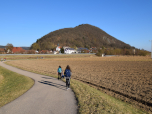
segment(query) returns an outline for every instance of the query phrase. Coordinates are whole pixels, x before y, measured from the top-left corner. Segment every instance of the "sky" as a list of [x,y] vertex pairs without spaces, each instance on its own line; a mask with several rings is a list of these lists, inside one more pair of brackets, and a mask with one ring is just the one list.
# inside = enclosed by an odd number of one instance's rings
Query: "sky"
[[81,24],[89,24],[98,27],[117,39],[122,41],[126,43],[139,49],[143,49],[151,52],[152,28],[152,0],[0,0],[0,45],[6,46],[9,43],[13,44],[14,47],[21,47],[23,46],[30,47],[32,43],[36,42],[36,40],[40,38],[49,33],[59,29],[75,27]]

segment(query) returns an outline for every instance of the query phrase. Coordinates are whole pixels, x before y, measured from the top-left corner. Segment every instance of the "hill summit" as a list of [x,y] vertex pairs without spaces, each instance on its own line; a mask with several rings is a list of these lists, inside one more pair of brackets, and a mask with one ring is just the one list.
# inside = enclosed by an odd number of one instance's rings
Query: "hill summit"
[[95,47],[99,48],[104,47],[109,48],[107,47],[120,48],[132,48],[130,45],[123,42],[106,33],[106,32],[97,27],[87,24],[82,24],[73,28],[67,28],[61,29],[51,32],[44,36],[39,39],[37,39],[36,43],[32,44],[31,48],[34,48],[33,45],[36,44],[40,47],[41,50],[47,49],[48,50],[55,48],[55,47],[58,43],[62,48],[62,46],[79,47],[87,47],[85,48]]

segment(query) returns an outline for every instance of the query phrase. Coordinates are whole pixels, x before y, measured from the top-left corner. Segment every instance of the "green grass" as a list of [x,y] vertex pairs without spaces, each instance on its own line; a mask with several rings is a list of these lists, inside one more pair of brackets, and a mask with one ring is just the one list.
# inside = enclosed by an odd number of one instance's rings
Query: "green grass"
[[20,96],[32,87],[34,83],[34,81],[30,78],[16,73],[8,70],[2,67],[0,67],[0,107],[1,107],[17,98]]

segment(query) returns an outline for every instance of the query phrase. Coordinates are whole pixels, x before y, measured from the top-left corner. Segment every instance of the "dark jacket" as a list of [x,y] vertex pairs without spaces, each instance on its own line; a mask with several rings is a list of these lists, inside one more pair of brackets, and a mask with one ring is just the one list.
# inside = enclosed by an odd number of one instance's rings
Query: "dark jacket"
[[68,69],[66,69],[64,73],[64,76],[67,77],[71,77],[71,71]]

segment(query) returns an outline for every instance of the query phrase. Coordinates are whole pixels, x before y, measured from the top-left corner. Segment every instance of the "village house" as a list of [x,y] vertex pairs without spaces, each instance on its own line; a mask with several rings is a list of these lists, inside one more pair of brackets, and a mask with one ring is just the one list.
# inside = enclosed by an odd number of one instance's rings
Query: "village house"
[[65,48],[64,53],[67,54],[77,53],[77,51],[72,48]]
[[90,53],[97,53],[97,48],[96,47],[92,47],[91,49],[90,47]]
[[71,48],[68,46],[63,46],[64,51],[66,48]]
[[55,54],[60,53],[61,49],[62,48],[58,45],[60,44],[58,44],[55,50],[52,51],[54,55]]
[[0,48],[0,54],[5,54],[6,53],[4,48]]
[[11,50],[9,49],[7,49],[7,53],[11,53]]
[[22,55],[25,51],[23,48],[19,47],[13,47],[12,52],[13,54],[22,53]]
[[56,47],[56,51],[60,52],[61,48],[62,47],[58,46]]
[[[75,49],[71,48],[68,46],[63,46],[64,52],[66,54],[78,53]],[[56,54],[60,52],[61,50],[61,46],[60,48],[59,43],[57,47],[56,46],[56,51],[54,51],[54,54]]]
[[79,47],[77,50],[78,53],[89,53],[91,51],[87,48],[85,48]]
[[58,42],[56,49],[57,52],[60,52],[61,48],[59,45],[59,44]]

